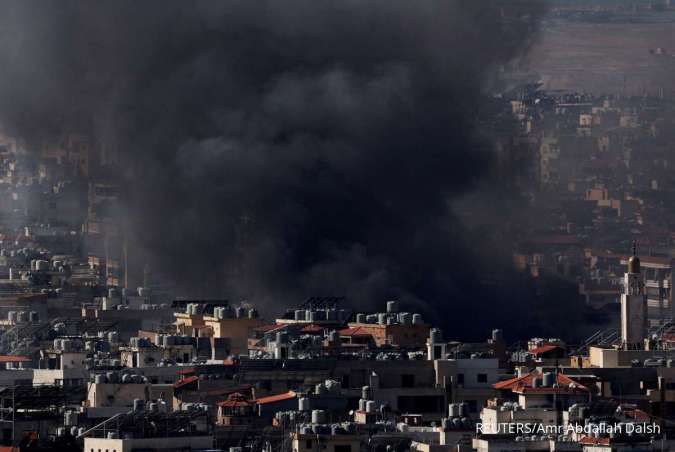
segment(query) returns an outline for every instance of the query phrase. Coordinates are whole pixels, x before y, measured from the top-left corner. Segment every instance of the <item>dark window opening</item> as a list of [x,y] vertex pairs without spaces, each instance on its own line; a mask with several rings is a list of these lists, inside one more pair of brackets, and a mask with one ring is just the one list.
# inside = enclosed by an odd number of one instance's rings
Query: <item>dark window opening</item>
[[403,374],[405,375],[401,375],[401,387],[406,388],[411,388],[415,386],[415,376],[411,374]]

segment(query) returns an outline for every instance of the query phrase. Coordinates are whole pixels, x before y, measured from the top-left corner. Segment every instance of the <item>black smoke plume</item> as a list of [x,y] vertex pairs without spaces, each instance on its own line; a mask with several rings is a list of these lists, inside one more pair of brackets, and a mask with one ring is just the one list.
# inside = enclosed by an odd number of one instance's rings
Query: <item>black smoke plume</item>
[[460,333],[482,336],[488,328],[546,321],[548,297],[557,290],[531,286],[529,280],[511,270],[509,240],[497,244],[457,219],[450,202],[490,180],[496,204],[483,206],[497,231],[501,226],[499,192],[511,182],[491,179],[495,164],[493,147],[480,125],[495,120],[492,103],[485,101],[500,67],[525,51],[536,33],[537,21],[544,9],[540,0],[425,0],[145,1],[16,1],[3,1],[0,37],[0,121],[10,131],[33,141],[68,130],[92,133],[99,147],[117,150],[120,165],[114,171],[125,188],[125,219],[153,269],[173,278],[184,293],[244,298],[270,309],[287,307],[311,295],[344,295],[357,307],[373,308],[394,297]]

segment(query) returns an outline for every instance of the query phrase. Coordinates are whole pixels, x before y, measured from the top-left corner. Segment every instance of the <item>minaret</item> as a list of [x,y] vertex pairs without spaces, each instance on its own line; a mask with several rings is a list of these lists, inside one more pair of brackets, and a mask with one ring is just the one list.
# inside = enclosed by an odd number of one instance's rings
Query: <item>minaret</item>
[[645,338],[647,333],[647,300],[641,273],[640,270],[640,261],[637,255],[637,247],[635,242],[633,242],[633,254],[628,260],[627,271],[624,276],[623,292],[621,296],[621,330],[622,346],[626,349],[635,349],[643,347]]

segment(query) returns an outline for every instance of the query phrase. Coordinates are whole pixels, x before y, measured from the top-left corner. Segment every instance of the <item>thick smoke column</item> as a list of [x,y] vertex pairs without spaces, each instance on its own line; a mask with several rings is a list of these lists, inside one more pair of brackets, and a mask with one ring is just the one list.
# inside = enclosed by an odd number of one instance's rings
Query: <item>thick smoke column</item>
[[[152,266],[193,291],[244,298],[269,307],[285,307],[312,295],[346,295],[356,306],[371,307],[392,296],[456,323],[450,313],[473,316],[481,328],[501,323],[509,312],[521,314],[535,302],[531,289],[510,272],[507,254],[474,252],[482,240],[457,221],[447,201],[472,189],[493,164],[492,148],[476,125],[486,119],[483,97],[499,68],[527,48],[542,10],[541,1],[453,0],[344,0],[339,2],[314,0],[197,2],[172,1],[36,2],[3,2],[0,48],[0,122],[28,139],[63,130],[88,130],[101,141],[113,136],[122,162],[119,175],[127,189],[125,206],[137,241],[153,259]],[[499,273],[498,280],[514,280],[494,290],[482,282],[485,271]]]

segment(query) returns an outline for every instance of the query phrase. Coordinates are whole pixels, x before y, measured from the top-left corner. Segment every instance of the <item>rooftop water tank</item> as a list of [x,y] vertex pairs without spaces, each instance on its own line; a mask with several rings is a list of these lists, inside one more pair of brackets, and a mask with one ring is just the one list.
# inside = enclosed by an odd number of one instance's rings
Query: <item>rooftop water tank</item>
[[552,387],[556,381],[555,374],[551,372],[545,372],[543,375],[543,381],[542,383],[544,387]]
[[392,300],[391,301],[387,301],[386,305],[387,307],[387,313],[397,313],[399,309],[398,305],[398,301]]
[[314,313],[314,317],[316,321],[322,321],[326,320],[326,311],[322,310],[316,310],[318,311],[313,311]]
[[107,372],[106,375],[106,379],[107,379],[109,383],[115,384],[119,383],[119,373],[115,372]]
[[325,411],[321,410],[313,410],[312,412],[311,419],[313,424],[322,424],[326,422],[326,415]]
[[466,413],[466,404],[464,403],[461,403],[457,404],[457,412],[459,417],[464,417]]
[[68,427],[73,426],[77,426],[78,424],[78,413],[73,411],[66,411],[64,415],[64,425]]
[[412,316],[410,313],[404,312],[403,313],[399,313],[398,317],[399,323],[403,324],[404,325],[410,325],[412,322]]
[[362,398],[367,400],[371,398],[371,391],[369,386],[363,386],[361,391],[361,396]]
[[452,403],[450,405],[449,403],[448,410],[449,416],[450,418],[454,418],[459,416],[459,413],[458,404]]

